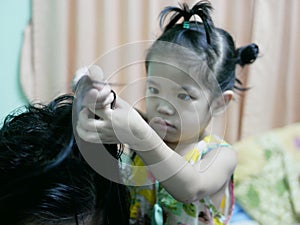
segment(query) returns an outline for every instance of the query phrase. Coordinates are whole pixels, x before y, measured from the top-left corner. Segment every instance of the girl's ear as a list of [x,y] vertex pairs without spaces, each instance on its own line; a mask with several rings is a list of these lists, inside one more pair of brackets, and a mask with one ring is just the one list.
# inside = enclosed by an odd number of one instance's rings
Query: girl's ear
[[221,95],[214,100],[211,107],[212,112],[213,116],[216,116],[224,112],[229,102],[232,100],[234,93],[232,90],[226,90],[226,91],[221,94],[223,95]]

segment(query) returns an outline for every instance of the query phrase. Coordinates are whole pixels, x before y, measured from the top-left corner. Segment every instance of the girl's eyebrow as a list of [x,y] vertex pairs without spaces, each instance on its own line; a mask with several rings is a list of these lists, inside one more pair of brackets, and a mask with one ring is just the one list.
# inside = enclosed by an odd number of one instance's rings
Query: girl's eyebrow
[[184,85],[180,87],[188,93],[195,94],[195,95],[198,94],[198,89],[192,86],[186,85]]
[[181,85],[181,88],[188,92],[192,92],[195,91],[195,88],[192,87],[187,85],[183,85],[182,87]]

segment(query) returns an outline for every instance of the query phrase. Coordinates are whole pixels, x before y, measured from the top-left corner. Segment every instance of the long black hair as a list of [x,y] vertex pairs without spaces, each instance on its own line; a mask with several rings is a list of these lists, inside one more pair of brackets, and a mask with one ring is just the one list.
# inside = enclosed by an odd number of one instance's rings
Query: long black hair
[[[119,225],[128,224],[129,218],[129,195],[126,187],[111,181],[97,174],[85,161],[80,153],[74,137],[72,123],[72,107],[74,99],[72,95],[64,95],[57,98],[47,105],[36,104],[27,106],[20,112],[16,112],[6,117],[0,132],[0,212],[1,224],[13,225],[33,222],[37,224],[66,224],[70,223],[77,224],[81,221],[91,220],[98,224],[108,224]],[[119,157],[117,145],[106,145],[103,151],[108,150],[115,158]],[[111,168],[117,171],[120,168]]]

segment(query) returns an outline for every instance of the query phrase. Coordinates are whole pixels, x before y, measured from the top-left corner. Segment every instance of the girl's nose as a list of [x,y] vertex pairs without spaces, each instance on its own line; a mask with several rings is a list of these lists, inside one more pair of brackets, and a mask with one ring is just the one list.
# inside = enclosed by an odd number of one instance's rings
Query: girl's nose
[[169,115],[173,115],[175,111],[174,106],[173,108],[172,104],[165,100],[161,99],[158,104],[157,109],[158,112],[162,114]]

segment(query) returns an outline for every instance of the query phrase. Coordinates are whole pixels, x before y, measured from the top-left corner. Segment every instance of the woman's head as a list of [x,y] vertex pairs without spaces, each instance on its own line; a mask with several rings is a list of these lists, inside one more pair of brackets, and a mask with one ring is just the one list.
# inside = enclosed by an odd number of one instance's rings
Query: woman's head
[[[235,87],[240,88],[236,86],[235,68],[237,64],[243,66],[254,61],[258,54],[258,49],[257,45],[253,44],[240,48],[236,49],[233,39],[229,33],[222,29],[215,27],[210,15],[212,7],[208,1],[200,1],[190,9],[186,3],[182,3],[181,8],[173,7],[168,7],[163,10],[160,15],[161,28],[169,15],[169,21],[165,27],[161,36],[157,39],[149,50],[146,59],[146,70],[148,71],[152,61],[163,60],[161,55],[165,55],[166,62],[170,57],[177,59],[180,67],[196,79],[207,88],[211,91],[214,96],[227,90],[231,90]],[[200,17],[201,22],[195,20],[196,17]]]
[[[102,177],[92,170],[82,157],[73,136],[72,119],[72,110],[73,96],[61,96],[48,105],[30,105],[22,112],[7,117],[0,131],[0,179],[2,184],[0,188],[0,216],[1,224],[11,225],[24,224],[34,225],[39,224],[84,224],[127,224],[127,193],[125,188]],[[117,153],[117,145],[105,146],[112,154]]]

